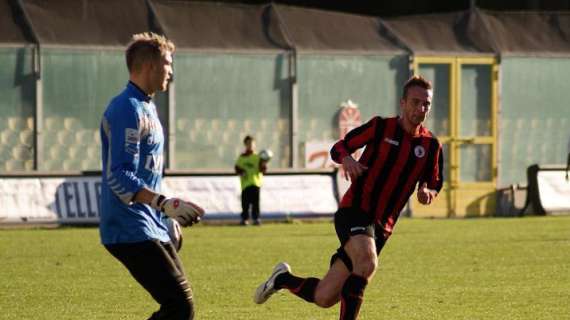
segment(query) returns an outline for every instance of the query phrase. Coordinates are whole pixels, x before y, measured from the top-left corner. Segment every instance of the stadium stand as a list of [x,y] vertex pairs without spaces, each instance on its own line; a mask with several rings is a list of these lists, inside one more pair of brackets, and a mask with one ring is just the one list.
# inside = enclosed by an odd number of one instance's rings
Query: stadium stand
[[8,172],[29,170],[33,170],[33,118],[5,117],[7,118],[0,117],[0,143],[2,147],[0,150],[0,157],[3,161],[0,162],[4,164],[2,169]]

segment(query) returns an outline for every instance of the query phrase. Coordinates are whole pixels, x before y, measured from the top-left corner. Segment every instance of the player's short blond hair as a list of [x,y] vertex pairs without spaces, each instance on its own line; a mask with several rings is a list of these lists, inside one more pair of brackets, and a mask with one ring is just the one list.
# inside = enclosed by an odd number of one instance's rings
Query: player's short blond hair
[[175,46],[172,41],[169,40],[164,36],[149,32],[144,33],[134,34],[131,41],[126,50],[126,61],[129,72],[140,70],[140,67],[145,63],[157,61],[168,52],[173,53],[175,50]]
[[432,83],[421,76],[417,75],[415,75],[408,79],[404,85],[402,97],[404,100],[407,96],[409,88],[413,87],[415,86],[420,87],[426,90],[432,90]]

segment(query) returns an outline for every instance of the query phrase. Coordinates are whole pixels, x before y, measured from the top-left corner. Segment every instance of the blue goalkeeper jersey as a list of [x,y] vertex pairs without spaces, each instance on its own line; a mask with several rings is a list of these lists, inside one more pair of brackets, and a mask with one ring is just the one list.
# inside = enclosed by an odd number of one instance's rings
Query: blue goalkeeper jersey
[[146,204],[132,202],[133,198],[140,189],[144,187],[159,193],[163,167],[163,156],[164,134],[157,113],[155,105],[145,93],[133,83],[129,82],[125,90],[111,101],[102,118],[100,129],[102,148],[102,178],[101,193],[100,236],[103,244],[131,243],[154,239],[166,242],[170,240],[167,232],[167,228],[163,221],[163,214]]

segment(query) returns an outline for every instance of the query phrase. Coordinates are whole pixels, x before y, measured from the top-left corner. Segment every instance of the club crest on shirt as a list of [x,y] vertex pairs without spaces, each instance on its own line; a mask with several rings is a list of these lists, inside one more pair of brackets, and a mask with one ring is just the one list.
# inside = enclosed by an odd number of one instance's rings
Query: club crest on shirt
[[423,158],[424,157],[426,152],[423,146],[419,145],[414,148],[414,152],[415,156],[419,158]]
[[133,128],[126,128],[125,131],[125,142],[129,144],[136,144],[139,142],[140,138],[138,130]]

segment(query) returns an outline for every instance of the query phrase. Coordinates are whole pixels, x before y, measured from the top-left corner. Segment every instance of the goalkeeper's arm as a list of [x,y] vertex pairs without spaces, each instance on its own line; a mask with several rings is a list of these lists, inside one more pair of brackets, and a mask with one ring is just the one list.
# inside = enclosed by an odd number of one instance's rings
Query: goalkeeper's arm
[[168,198],[163,195],[154,192],[146,188],[141,188],[136,194],[133,200],[137,202],[148,204],[155,209],[163,212],[168,216],[174,219],[183,226],[190,226],[195,223],[199,222],[201,218],[204,214],[204,210],[199,206],[189,201],[187,201],[177,198]]

